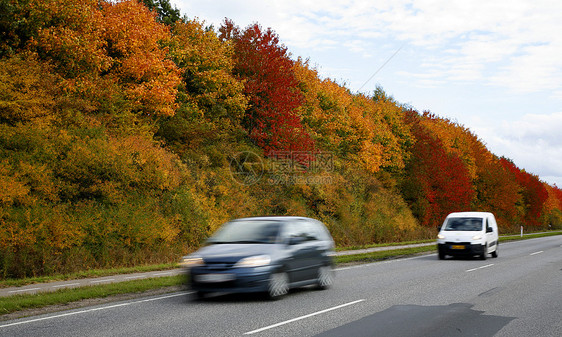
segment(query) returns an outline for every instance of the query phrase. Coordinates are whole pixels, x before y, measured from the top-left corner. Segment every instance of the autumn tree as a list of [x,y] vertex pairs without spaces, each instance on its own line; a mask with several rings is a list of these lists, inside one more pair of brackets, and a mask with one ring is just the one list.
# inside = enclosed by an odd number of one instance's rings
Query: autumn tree
[[[233,75],[234,62],[232,57],[234,52],[231,44],[220,41],[215,32],[207,30],[203,27],[203,23],[196,20],[192,20],[184,22],[177,22],[172,31],[173,36],[169,46],[170,54],[175,63],[181,71],[182,79],[177,100],[179,105],[176,115],[162,119],[157,136],[166,141],[169,147],[181,156],[193,155],[197,152],[201,155],[208,150],[207,155],[211,157],[215,165],[220,163],[224,156],[235,149],[227,145],[246,135],[242,132],[241,125],[247,104],[247,100],[243,93],[245,85]],[[216,148],[224,145],[224,148]]]
[[548,197],[544,204],[543,215],[545,224],[551,229],[557,229],[562,228],[562,191],[556,185],[552,186],[546,183],[542,183],[548,193]]
[[20,123],[24,123],[35,120],[49,118],[53,116],[56,103],[57,88],[60,84],[61,79],[51,72],[51,67],[44,63],[29,55],[21,55],[0,60],[0,122],[14,126]]
[[294,66],[296,76],[299,81],[299,88],[304,97],[304,102],[298,110],[300,116],[318,145],[323,150],[332,152],[339,157],[360,165],[371,173],[384,171],[397,172],[404,168],[404,163],[408,156],[409,147],[413,141],[409,128],[403,120],[401,106],[392,100],[377,99],[361,94],[353,94],[346,88],[329,79],[321,80],[316,70],[310,68],[307,61],[299,59]]
[[464,163],[472,179],[476,179],[476,164],[472,147],[473,141],[473,133],[464,126],[450,120],[446,118],[440,117],[428,111],[424,111],[422,114],[424,118],[419,121],[437,138],[441,141],[446,151],[457,155]]
[[423,125],[419,120],[425,117],[419,115],[416,111],[411,110],[405,113],[406,122],[410,125],[415,139],[415,143],[412,148],[412,156],[406,166],[406,173],[401,183],[402,194],[411,207],[414,214],[423,226],[433,227],[441,223],[448,213],[456,211],[469,211],[474,194],[470,176],[463,162],[457,155],[447,152],[440,140],[434,137]]
[[170,40],[170,31],[163,25],[156,22],[154,14],[135,0],[120,2],[115,4],[107,3],[103,6],[104,11],[105,35],[108,45],[108,55],[115,60],[110,71],[111,76],[115,76],[132,102],[134,109],[147,114],[154,114],[158,116],[170,116],[174,114],[177,107],[175,103],[177,88],[180,82],[179,71],[174,63],[167,57],[167,49],[162,47],[161,43]]
[[298,88],[298,83],[293,72],[294,61],[290,59],[287,48],[279,43],[279,37],[270,29],[264,30],[257,24],[251,25],[242,31],[231,21],[227,19],[220,28],[220,38],[224,41],[231,41],[234,45],[235,52],[233,56],[235,61],[234,73],[244,82],[245,88],[244,92],[249,98],[249,108],[243,121],[243,125],[248,132],[251,139],[267,153],[280,150],[297,151],[309,151],[313,149],[313,141],[309,135],[304,129],[296,110],[302,103],[303,97]]
[[496,217],[501,230],[507,231],[517,229],[523,217],[524,213],[521,207],[522,203],[520,192],[520,187],[515,178],[514,174],[505,168],[501,163],[498,157],[490,153],[484,148],[479,151],[487,151],[485,152],[476,152],[476,177],[473,181],[476,196],[472,207],[477,210],[488,211],[494,213]]
[[91,110],[98,109],[109,100],[113,102],[123,96],[132,111],[153,116],[173,115],[176,109],[175,100],[180,79],[175,65],[167,56],[167,50],[161,45],[170,38],[169,28],[156,21],[155,14],[150,12],[146,7],[135,0],[113,2],[92,0],[11,1],[6,14],[0,19],[2,28],[10,30],[2,34],[2,38],[8,45],[5,50],[15,52],[25,51],[36,53],[40,59],[49,61],[58,73],[65,78],[66,91],[86,100],[97,101]]
[[548,198],[548,192],[543,185],[537,176],[527,172],[517,167],[509,158],[502,157],[500,160],[501,164],[514,175],[516,180],[520,187],[520,191],[523,203],[524,218],[522,219],[525,224],[536,227],[540,226],[543,222],[541,218],[543,214],[543,207],[545,202]]

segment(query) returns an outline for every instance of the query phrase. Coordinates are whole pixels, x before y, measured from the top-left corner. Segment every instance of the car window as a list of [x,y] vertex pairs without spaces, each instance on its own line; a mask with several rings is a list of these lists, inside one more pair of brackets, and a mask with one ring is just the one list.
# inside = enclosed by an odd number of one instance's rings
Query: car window
[[318,239],[327,241],[331,240],[331,237],[326,227],[320,222],[311,222],[311,224],[314,228],[315,232],[316,231]]
[[483,218],[449,218],[445,226],[445,231],[481,231],[483,227]]
[[307,241],[310,241],[319,240],[318,233],[315,227],[311,222],[302,220],[304,221],[298,221],[297,224],[298,227],[301,228],[302,235],[306,238]]
[[289,238],[300,237],[302,233],[299,230],[295,223],[291,222],[286,222],[284,226],[284,232],[283,237],[285,238]]
[[318,240],[318,233],[314,227],[310,222],[303,220],[298,220],[294,221],[286,222],[285,229],[285,234],[283,235],[285,238],[302,237],[305,241],[309,241]]
[[219,231],[208,240],[208,243],[276,243],[277,241],[281,225],[279,221],[269,220],[246,220],[244,221],[234,221],[224,224]]

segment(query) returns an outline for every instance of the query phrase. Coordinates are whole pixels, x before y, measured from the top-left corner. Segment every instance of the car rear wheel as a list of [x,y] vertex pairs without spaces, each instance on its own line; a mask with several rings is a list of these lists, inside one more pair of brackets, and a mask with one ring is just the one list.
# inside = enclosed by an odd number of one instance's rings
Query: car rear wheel
[[318,269],[317,287],[322,290],[327,289],[333,285],[334,279],[334,272],[332,267],[330,266],[323,266]]
[[271,274],[269,281],[268,290],[267,294],[269,299],[274,300],[280,299],[288,293],[289,289],[288,275],[284,272],[279,272]]

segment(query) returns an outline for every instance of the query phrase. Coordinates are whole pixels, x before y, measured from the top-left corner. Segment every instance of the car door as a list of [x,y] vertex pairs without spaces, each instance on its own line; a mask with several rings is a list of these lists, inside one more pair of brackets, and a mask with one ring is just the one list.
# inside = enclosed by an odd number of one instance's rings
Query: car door
[[487,216],[485,221],[486,235],[486,243],[489,251],[493,250],[495,245],[497,244],[497,240],[495,237],[495,233],[493,228],[490,223],[490,221],[488,217]]
[[290,222],[285,225],[284,235],[285,247],[287,251],[287,258],[285,262],[287,272],[291,283],[303,281],[307,279],[308,269],[310,264],[312,248],[303,227],[298,222]]
[[323,254],[325,250],[324,243],[320,238],[320,234],[316,225],[310,221],[302,220],[297,224],[301,229],[302,233],[306,236],[306,242],[304,246],[305,253],[304,256],[305,258],[303,274],[303,279],[306,280],[316,279],[318,274],[318,268],[323,264]]

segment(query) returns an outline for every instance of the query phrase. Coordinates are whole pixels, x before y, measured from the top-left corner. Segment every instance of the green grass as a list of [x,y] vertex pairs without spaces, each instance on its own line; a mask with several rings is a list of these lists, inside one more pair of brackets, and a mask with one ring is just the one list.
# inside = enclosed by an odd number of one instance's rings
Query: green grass
[[[51,305],[64,304],[86,299],[108,297],[113,295],[139,293],[150,290],[175,286],[179,286],[185,283],[185,275],[173,276],[129,281],[117,283],[69,289],[61,289],[55,292],[34,294],[18,295],[7,297],[0,297],[0,315],[33,308],[39,308]],[[143,267],[101,270],[58,276],[20,280],[12,280],[2,281],[0,285],[16,286],[40,282],[99,276],[105,276],[117,274],[167,269],[175,268],[178,264],[167,264],[165,265],[145,266]],[[379,261],[394,258],[410,256],[422,253],[431,252],[437,250],[435,245],[426,246],[349,255],[334,257],[337,265],[349,263],[365,263]],[[501,242],[536,238],[557,235],[562,235],[562,231],[526,235],[522,238],[518,235],[509,236],[500,238]],[[386,246],[431,242],[436,240],[421,241],[381,245],[374,245],[355,247],[359,249]],[[349,246],[344,250],[351,250]]]
[[39,308],[51,305],[65,304],[86,299],[98,298],[102,298],[120,294],[140,293],[145,291],[162,288],[181,285],[185,282],[185,275],[178,275],[176,276],[171,276],[129,281],[117,283],[84,287],[69,289],[61,289],[55,292],[35,294],[17,295],[6,297],[0,297],[0,315],[33,308]]
[[436,251],[436,246],[432,245],[430,246],[426,246],[400,249],[381,251],[349,255],[337,256],[335,258],[336,264],[341,264],[345,263],[358,262],[363,263],[379,261],[384,260],[391,258],[405,257],[421,253],[428,252]]
[[[416,244],[434,242],[437,240],[435,239],[427,239],[425,240],[410,241],[404,242],[389,243],[375,244],[366,245],[352,246],[338,247],[337,246],[336,251],[340,251],[355,250],[372,248],[381,247],[398,246],[403,245]],[[437,237],[437,233],[436,231],[436,235]]]
[[500,237],[499,240],[500,242],[504,241],[508,241],[523,240],[551,236],[562,235],[562,231],[552,231],[550,232],[540,233],[536,234],[532,234],[524,235],[522,238],[520,234],[517,234]]
[[34,277],[19,279],[12,279],[0,280],[0,288],[25,286],[29,284],[42,283],[88,278],[101,277],[122,274],[127,274],[141,272],[146,272],[162,270],[173,269],[179,267],[178,263],[170,263],[166,264],[162,264],[122,268],[104,269],[95,269],[74,273],[58,275],[38,277]]

